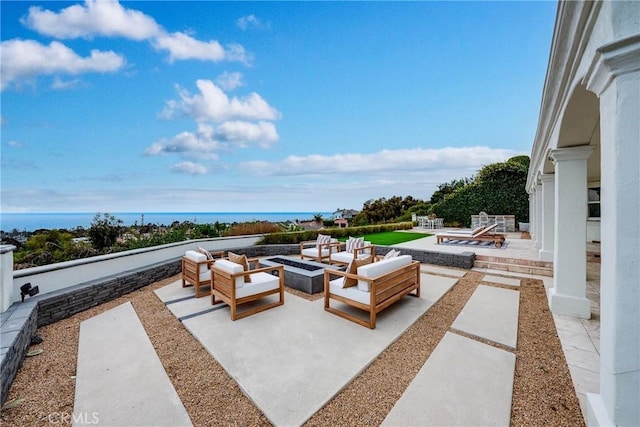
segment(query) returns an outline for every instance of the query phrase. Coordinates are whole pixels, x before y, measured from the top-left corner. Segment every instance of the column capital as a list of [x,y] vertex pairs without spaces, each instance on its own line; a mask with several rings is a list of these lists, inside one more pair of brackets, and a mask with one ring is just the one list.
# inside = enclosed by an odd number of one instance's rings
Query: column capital
[[583,80],[583,82],[589,90],[600,96],[608,87],[613,80],[619,76],[632,72],[636,72],[640,70],[640,33],[636,35],[604,45],[598,48],[588,71]]
[[539,178],[542,183],[550,183],[555,181],[555,174],[540,174]]
[[550,150],[549,153],[549,158],[556,164],[563,161],[578,160],[587,160],[591,155],[595,149],[595,147],[588,145],[582,145],[580,146],[563,148]]

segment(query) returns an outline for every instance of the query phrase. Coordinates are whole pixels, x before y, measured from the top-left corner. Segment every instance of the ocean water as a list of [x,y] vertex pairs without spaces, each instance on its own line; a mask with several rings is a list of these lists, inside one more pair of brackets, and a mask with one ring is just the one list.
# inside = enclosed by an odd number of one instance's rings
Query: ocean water
[[[332,217],[332,212],[143,212],[127,212],[117,213],[109,213],[123,221],[123,225],[128,226],[142,223],[142,215],[144,215],[144,224],[169,225],[175,221],[189,221],[200,224],[220,222],[225,223],[259,221],[282,222],[292,220],[311,220],[317,213],[328,219]],[[22,231],[33,231],[39,229],[73,229],[79,226],[88,228],[97,213],[1,213],[0,215],[0,230],[9,232],[15,229]]]

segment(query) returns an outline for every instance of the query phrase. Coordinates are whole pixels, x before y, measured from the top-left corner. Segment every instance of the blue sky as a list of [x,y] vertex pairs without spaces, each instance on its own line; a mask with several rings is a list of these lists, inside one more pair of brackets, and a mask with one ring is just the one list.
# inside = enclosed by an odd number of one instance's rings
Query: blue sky
[[474,175],[481,166],[530,152],[536,128],[556,10],[556,2],[223,2],[211,1],[189,2],[56,2],[1,2],[1,131],[1,208],[3,212],[306,211],[333,211],[338,208],[360,209],[366,200],[405,195],[428,200],[438,184]]

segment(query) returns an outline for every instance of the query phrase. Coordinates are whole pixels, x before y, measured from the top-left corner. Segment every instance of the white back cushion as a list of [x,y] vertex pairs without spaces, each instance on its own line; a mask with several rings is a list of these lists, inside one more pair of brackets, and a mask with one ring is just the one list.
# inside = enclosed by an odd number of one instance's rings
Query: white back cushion
[[[413,258],[409,255],[402,255],[389,259],[383,260],[359,267],[357,271],[359,276],[370,278],[374,278],[388,273],[399,268],[411,264]],[[357,285],[359,290],[366,292],[370,292],[369,283],[363,280],[359,280]]]

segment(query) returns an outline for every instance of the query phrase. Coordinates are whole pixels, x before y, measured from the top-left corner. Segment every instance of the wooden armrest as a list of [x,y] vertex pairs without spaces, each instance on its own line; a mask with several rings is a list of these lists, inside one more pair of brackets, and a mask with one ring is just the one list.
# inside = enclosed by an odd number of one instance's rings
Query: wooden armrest
[[280,270],[282,271],[281,275],[284,271],[284,266],[280,265],[276,266],[271,266],[253,269],[248,270],[241,273],[237,273],[236,275],[240,275],[244,276],[249,275],[255,273],[263,272],[267,272],[273,270]]
[[221,259],[225,258],[225,251],[212,251],[214,252],[210,252],[214,259]]

